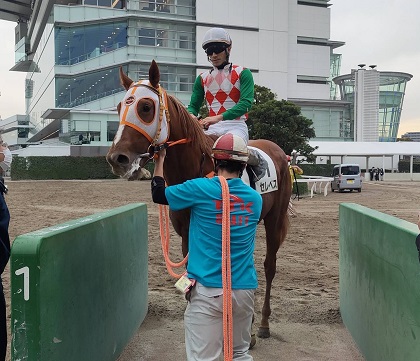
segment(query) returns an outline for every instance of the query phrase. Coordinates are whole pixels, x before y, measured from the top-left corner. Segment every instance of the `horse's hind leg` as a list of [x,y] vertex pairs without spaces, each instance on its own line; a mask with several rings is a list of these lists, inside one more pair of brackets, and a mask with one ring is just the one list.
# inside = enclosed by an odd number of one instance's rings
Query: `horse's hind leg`
[[264,219],[264,224],[266,232],[266,242],[267,250],[264,264],[264,268],[266,281],[266,285],[264,301],[262,311],[261,323],[258,332],[258,337],[262,338],[266,338],[270,337],[269,320],[271,313],[270,301],[272,282],[276,273],[276,264],[277,252],[283,240],[279,228],[278,230],[279,222],[278,218],[275,213],[271,213],[271,217],[269,216]]

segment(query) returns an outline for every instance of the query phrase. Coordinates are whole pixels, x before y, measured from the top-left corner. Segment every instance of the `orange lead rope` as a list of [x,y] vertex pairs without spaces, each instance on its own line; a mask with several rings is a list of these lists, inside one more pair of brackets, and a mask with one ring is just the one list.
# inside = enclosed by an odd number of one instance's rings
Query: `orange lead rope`
[[223,212],[222,215],[222,273],[223,295],[223,324],[224,346],[224,360],[229,361],[233,360],[233,330],[232,307],[232,293],[231,270],[230,238],[230,200],[228,184],[225,178],[218,176],[222,187]]
[[185,257],[181,262],[175,263],[170,260],[169,255],[170,234],[169,231],[169,213],[168,206],[163,205],[159,205],[159,216],[160,220],[159,225],[160,230],[161,244],[166,266],[169,274],[173,277],[179,279],[184,274],[178,274],[172,269],[181,267],[185,265],[188,259],[188,253]]
[[[224,348],[224,361],[233,361],[233,327],[232,304],[231,262],[230,241],[230,201],[229,188],[225,177],[218,176],[222,189],[222,274],[223,296],[223,326]],[[181,262],[177,263],[172,262],[169,257],[169,244],[170,240],[169,227],[169,215],[168,206],[159,205],[160,228],[161,244],[167,270],[172,277],[179,279],[184,274],[178,274],[173,271],[173,268],[177,268],[186,264],[188,258],[188,254]]]

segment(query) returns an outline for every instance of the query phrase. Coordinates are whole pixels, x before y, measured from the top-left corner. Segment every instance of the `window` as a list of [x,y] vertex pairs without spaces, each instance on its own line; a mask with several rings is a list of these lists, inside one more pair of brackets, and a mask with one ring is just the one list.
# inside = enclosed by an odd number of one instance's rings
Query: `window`
[[360,170],[358,166],[345,166],[341,167],[341,174],[344,175],[358,175],[360,171]]
[[[55,81],[56,97],[56,107],[69,108],[102,98],[116,93],[122,91],[120,83],[118,67],[115,67],[84,74],[79,76],[61,77],[57,76]],[[127,66],[123,66],[125,72],[127,73]]]
[[331,5],[324,0],[298,0],[298,5],[301,5],[319,7],[327,8]]
[[[171,93],[178,92],[192,92],[193,84],[196,76],[194,68],[178,66],[159,65],[160,73],[160,82],[161,86]],[[138,79],[147,79],[149,70],[150,64],[145,65],[140,65],[134,73],[139,74],[135,77]]]
[[182,91],[189,92],[187,91],[192,91],[191,87],[190,86],[191,84],[188,77],[184,77],[180,76],[179,79],[179,90]]
[[114,22],[112,23],[106,23],[84,26],[70,27],[57,27],[55,30],[55,63],[59,65],[72,65],[101,55],[104,53],[118,49],[127,46],[127,22]]
[[114,138],[117,132],[119,124],[119,122],[113,121],[108,121],[107,124],[107,141],[113,141]]
[[188,36],[184,35],[179,35],[179,48],[184,49],[188,49],[188,43],[189,41]]
[[156,44],[155,40],[156,36],[156,30],[154,29],[144,28],[139,30],[139,45],[142,45],[155,46]]
[[195,19],[195,0],[140,0],[137,5],[131,4],[131,7],[138,6],[138,10],[149,12],[155,12],[161,15],[166,14],[175,14],[179,17],[182,17],[190,19]]
[[84,0],[84,5],[88,5],[106,7],[111,7],[117,9],[124,9],[126,6],[126,0]]
[[315,76],[310,76],[298,75],[297,78],[297,83],[301,83],[318,84],[328,84],[328,79],[323,77]]
[[167,48],[189,50],[195,50],[196,45],[195,42],[195,31],[194,26],[186,25],[150,22],[138,22],[137,25],[139,29],[138,32],[139,39],[137,44],[148,46],[157,46]]

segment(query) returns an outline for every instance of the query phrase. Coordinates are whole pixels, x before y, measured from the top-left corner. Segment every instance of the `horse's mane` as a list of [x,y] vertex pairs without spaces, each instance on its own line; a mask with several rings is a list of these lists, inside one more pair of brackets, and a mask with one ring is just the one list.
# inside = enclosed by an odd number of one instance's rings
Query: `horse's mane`
[[[191,141],[193,147],[196,147],[199,152],[204,154],[211,155],[213,141],[210,137],[206,135],[201,127],[198,122],[193,119],[191,115],[186,109],[182,103],[176,98],[174,96],[168,95],[168,99],[176,109],[176,110],[179,115],[179,124],[184,134],[185,138]],[[171,119],[172,125],[173,123],[173,119]]]

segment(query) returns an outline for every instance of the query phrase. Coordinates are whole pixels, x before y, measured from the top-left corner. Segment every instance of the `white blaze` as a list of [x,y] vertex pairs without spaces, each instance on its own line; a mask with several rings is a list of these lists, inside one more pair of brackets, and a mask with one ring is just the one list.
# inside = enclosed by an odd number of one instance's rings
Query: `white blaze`
[[124,129],[125,125],[119,125],[119,127],[114,139],[113,143],[116,145],[120,140],[122,135],[122,133]]

